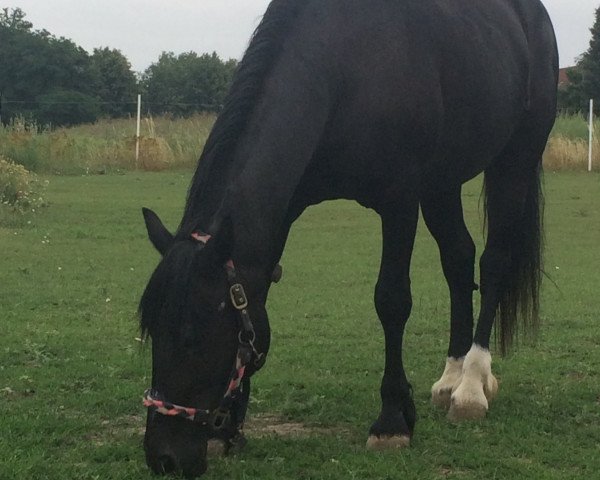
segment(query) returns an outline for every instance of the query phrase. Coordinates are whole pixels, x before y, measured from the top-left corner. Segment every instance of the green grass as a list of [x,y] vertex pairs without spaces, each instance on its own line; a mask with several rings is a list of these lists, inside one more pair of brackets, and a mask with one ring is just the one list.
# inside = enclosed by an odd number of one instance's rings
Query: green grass
[[[546,280],[543,297],[544,326],[537,347],[523,345],[507,359],[494,358],[494,370],[500,380],[500,390],[486,421],[454,425],[429,404],[429,389],[444,367],[448,329],[448,297],[433,240],[420,225],[412,269],[414,308],[406,336],[405,363],[414,388],[419,419],[411,449],[381,454],[364,450],[368,427],[379,411],[378,391],[383,363],[383,336],[371,302],[381,248],[378,217],[350,202],[332,202],[310,209],[295,225],[283,259],[284,281],[272,288],[269,306],[274,340],[267,364],[254,380],[250,416],[270,415],[306,425],[308,433],[298,436],[258,435],[249,431],[249,447],[237,458],[211,459],[207,479],[562,479],[595,478],[600,470],[600,356],[598,240],[600,231],[600,180],[597,174],[560,173],[546,175],[547,243],[546,269],[556,286]],[[140,348],[135,317],[136,303],[158,258],[146,238],[139,207],[152,206],[171,228],[178,224],[190,173],[132,173],[119,176],[49,177],[48,209],[10,228],[0,228],[2,250],[0,370],[0,479],[154,479],[145,466],[141,445],[144,422],[141,393],[149,383],[150,353]],[[464,188],[466,216],[480,253],[482,236],[479,218],[479,180]]]
[[[583,117],[582,115],[558,115],[552,132],[552,136],[561,136],[571,140],[588,140],[588,119]],[[596,131],[600,130],[600,123],[597,119],[594,123],[594,127]]]

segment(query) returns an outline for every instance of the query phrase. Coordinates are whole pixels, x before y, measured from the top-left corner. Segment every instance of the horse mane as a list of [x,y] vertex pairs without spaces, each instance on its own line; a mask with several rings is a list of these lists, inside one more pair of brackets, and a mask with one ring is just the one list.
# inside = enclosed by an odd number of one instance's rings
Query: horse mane
[[[160,262],[150,279],[143,294],[138,307],[138,313],[142,337],[147,337],[150,330],[159,322],[182,322],[185,308],[184,302],[191,287],[189,278],[195,278],[192,274],[196,264],[195,259],[199,251],[197,245],[191,242],[179,242],[178,248],[172,248],[166,255],[164,260]],[[178,331],[177,327],[173,331]]]
[[[216,178],[222,179],[231,165],[236,144],[247,125],[263,89],[265,79],[279,57],[283,48],[284,39],[304,6],[309,2],[305,0],[272,0],[261,22],[253,34],[249,45],[235,72],[230,90],[224,102],[223,108],[214,125],[203,150],[189,190],[184,213],[177,235],[179,238],[189,236],[194,229],[202,228],[206,229],[209,225],[201,225],[202,221],[210,221],[201,217],[208,207],[202,204],[208,201],[209,193],[225,186],[212,184]],[[219,205],[213,205],[210,214],[214,214]]]

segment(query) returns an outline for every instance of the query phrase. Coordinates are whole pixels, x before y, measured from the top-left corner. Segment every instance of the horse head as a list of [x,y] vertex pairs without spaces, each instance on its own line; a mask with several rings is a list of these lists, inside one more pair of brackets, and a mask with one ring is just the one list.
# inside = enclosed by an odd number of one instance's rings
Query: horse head
[[233,237],[230,225],[226,222],[212,235],[196,231],[184,238],[173,237],[153,211],[143,209],[149,238],[162,257],[150,279],[140,302],[140,319],[143,333],[152,339],[152,385],[144,395],[144,404],[148,409],[144,446],[148,464],[155,473],[179,472],[189,477],[201,475],[206,469],[207,442],[211,438],[221,438],[229,446],[240,440],[249,394],[249,377],[263,364],[268,346],[268,336],[258,328],[259,339],[253,325],[267,325],[264,302],[249,301],[244,288],[249,283],[236,269],[231,258]]

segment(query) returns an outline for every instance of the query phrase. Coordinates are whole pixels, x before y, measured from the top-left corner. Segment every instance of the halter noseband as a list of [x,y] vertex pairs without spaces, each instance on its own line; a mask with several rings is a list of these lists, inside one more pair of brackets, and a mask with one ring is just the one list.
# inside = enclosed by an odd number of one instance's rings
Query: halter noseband
[[[162,415],[181,417],[204,426],[210,426],[216,430],[220,430],[229,424],[231,417],[230,409],[240,391],[247,365],[254,359],[254,364],[257,369],[263,366],[265,359],[265,354],[257,351],[254,343],[256,336],[248,310],[248,301],[243,286],[239,281],[233,261],[231,259],[226,262],[225,267],[230,287],[229,294],[231,304],[239,314],[240,322],[240,329],[238,335],[238,349],[234,366],[229,380],[227,389],[218,407],[214,411],[177,405],[167,401],[156,389],[147,389],[143,396],[143,405]],[[198,232],[193,232],[190,237],[199,242],[205,244],[211,239],[210,235]],[[242,426],[236,425],[238,429]]]

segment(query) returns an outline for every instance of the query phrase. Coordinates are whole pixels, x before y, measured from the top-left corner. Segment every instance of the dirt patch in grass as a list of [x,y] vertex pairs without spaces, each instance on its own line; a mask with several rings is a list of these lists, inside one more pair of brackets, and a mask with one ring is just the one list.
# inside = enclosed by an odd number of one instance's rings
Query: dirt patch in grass
[[[259,438],[268,436],[291,437],[305,437],[314,436],[343,435],[349,434],[349,430],[341,427],[327,427],[312,425],[291,421],[279,415],[266,413],[262,414],[250,415],[243,432],[249,437]],[[145,419],[138,415],[128,415],[113,419],[106,419],[101,422],[97,431],[86,436],[87,440],[97,445],[103,445],[118,438],[133,436],[143,436],[145,431]]]
[[[264,412],[263,414],[250,415],[250,417],[244,426],[244,433],[246,438],[250,440],[269,437],[290,438],[303,438],[315,436],[329,436],[334,435],[347,434],[349,431],[338,427],[329,428],[318,426],[308,425],[303,423],[290,421],[281,416]],[[209,440],[207,454],[210,457],[221,457],[227,455],[227,449],[223,441],[218,439]]]
[[290,421],[280,416],[273,414],[265,413],[263,414],[251,415],[245,425],[244,432],[250,437],[261,437],[273,435],[284,437],[306,437],[316,435],[333,435],[348,434],[348,430],[341,427],[327,427],[308,425],[303,423]]
[[111,420],[102,420],[97,430],[93,433],[85,436],[86,440],[91,442],[97,446],[101,446],[118,439],[135,436],[143,437],[145,430],[145,419],[139,415],[127,415]]

